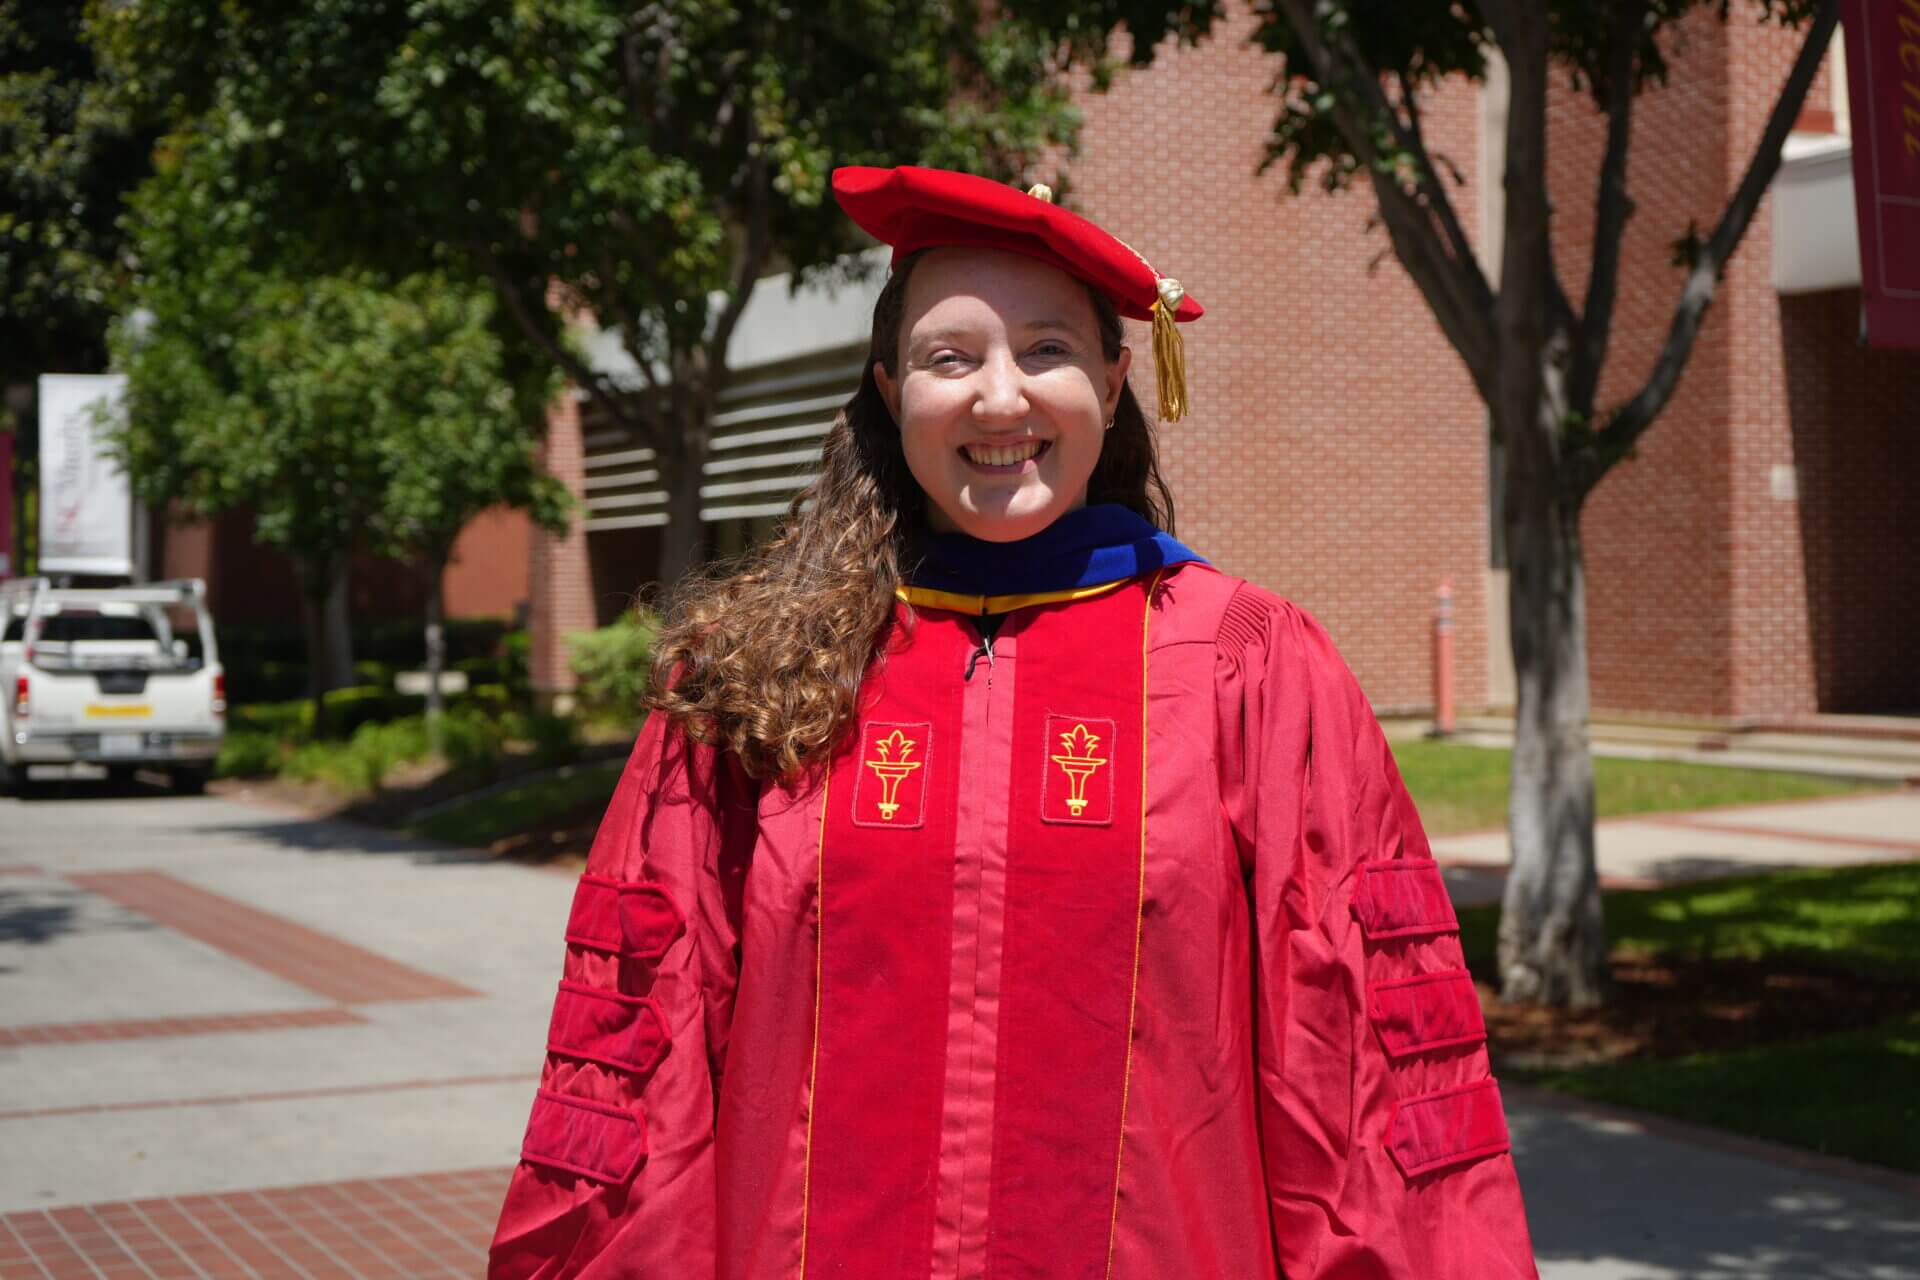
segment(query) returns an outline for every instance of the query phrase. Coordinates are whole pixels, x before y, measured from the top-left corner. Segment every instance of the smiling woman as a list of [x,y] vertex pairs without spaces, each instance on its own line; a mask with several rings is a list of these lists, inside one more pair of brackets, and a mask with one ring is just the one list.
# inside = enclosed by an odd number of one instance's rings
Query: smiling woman
[[683,586],[658,646],[651,716],[601,825],[574,903],[544,1071],[491,1253],[494,1277],[670,1275],[928,1280],[1135,1277],[1516,1279],[1535,1275],[1483,1024],[1442,879],[1367,700],[1318,623],[1288,602],[1216,570],[1176,540],[1151,426],[1133,396],[1121,316],[1152,322],[1163,423],[1186,405],[1176,321],[1198,318],[1201,306],[1117,238],[1044,198],[960,174],[904,168],[840,170],[834,188],[848,215],[894,249],[893,274],[876,303],[866,375],[826,441],[821,473],[771,545],[727,576]]
[[1054,267],[1001,249],[954,248],[923,251],[906,273],[905,323],[895,359],[875,365],[875,381],[899,430],[908,467],[928,501],[929,526],[1002,543],[1031,536],[1087,502],[1089,485],[1122,397],[1132,398],[1125,379],[1131,360],[1116,312],[1097,293]]

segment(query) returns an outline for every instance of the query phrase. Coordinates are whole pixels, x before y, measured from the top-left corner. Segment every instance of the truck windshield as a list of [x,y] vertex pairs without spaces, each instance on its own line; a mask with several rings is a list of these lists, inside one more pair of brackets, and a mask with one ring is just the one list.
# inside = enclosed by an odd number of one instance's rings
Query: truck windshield
[[[89,613],[63,612],[44,617],[39,638],[44,643],[58,644],[63,643],[112,641],[156,642],[158,638],[152,626],[143,617]],[[9,623],[7,639],[19,638],[15,631],[22,630],[22,620],[16,619]]]

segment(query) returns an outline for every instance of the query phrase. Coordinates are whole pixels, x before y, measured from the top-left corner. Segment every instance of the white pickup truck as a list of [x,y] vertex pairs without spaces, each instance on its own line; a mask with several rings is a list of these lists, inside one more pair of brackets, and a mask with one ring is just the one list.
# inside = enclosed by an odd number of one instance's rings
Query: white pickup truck
[[41,577],[0,583],[0,790],[31,790],[30,769],[40,766],[104,765],[110,778],[126,780],[138,769],[166,770],[175,791],[194,794],[205,788],[225,730],[225,681],[201,579],[187,579],[127,587],[62,588]]

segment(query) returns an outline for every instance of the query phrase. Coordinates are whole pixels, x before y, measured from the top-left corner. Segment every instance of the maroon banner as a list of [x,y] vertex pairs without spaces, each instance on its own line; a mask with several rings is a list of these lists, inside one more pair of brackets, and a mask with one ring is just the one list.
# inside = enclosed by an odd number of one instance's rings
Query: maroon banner
[[1849,97],[1856,205],[1861,256],[1863,306],[1868,342],[1874,346],[1920,348],[1920,0],[1841,0]]
[[12,535],[13,531],[12,505],[14,481],[13,470],[13,433],[0,430],[0,581],[15,575],[18,570],[13,561]]

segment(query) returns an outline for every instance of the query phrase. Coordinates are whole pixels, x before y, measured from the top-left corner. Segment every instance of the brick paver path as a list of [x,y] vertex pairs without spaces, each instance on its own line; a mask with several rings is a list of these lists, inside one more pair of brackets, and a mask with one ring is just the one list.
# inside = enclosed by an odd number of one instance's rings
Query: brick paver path
[[506,1185],[507,1170],[479,1170],[89,1205],[0,1215],[0,1276],[13,1280],[77,1280],[100,1277],[155,1280],[213,1280],[230,1277],[286,1277],[295,1280],[424,1280],[443,1277],[471,1280],[483,1271],[486,1248]]

